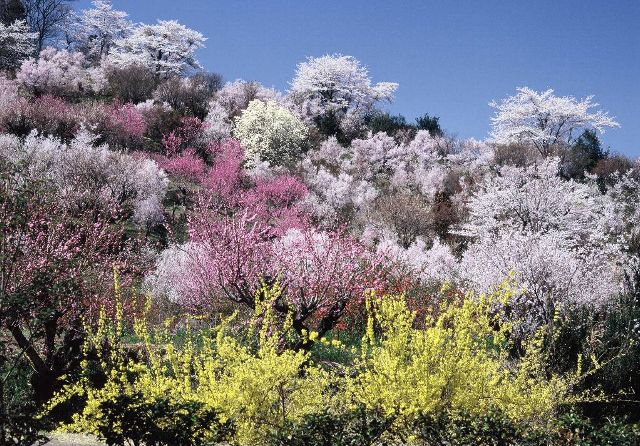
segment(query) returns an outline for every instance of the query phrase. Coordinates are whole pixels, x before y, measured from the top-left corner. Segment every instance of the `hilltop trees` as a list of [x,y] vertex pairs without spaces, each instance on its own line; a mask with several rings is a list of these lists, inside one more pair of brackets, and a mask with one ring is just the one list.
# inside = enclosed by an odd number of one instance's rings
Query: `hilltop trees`
[[303,114],[313,120],[330,134],[334,134],[338,131],[348,132],[359,125],[376,102],[383,101],[391,101],[398,84],[389,82],[383,82],[372,85],[367,69],[354,57],[337,54],[311,58],[298,65],[295,76],[291,83],[291,94],[293,98],[299,105]]
[[592,111],[598,104],[592,102],[592,95],[579,101],[570,96],[562,97],[555,96],[551,89],[539,93],[527,87],[517,88],[517,94],[506,98],[499,102],[493,101],[489,104],[496,109],[496,113],[492,120],[492,128],[491,137],[496,144],[510,144],[521,143],[530,144],[535,147],[540,154],[549,155],[554,144],[569,145],[584,129],[592,129],[602,132],[608,127],[619,127],[618,123],[605,112],[600,110]]
[[128,36],[115,40],[113,50],[108,61],[114,65],[120,67],[139,64],[151,70],[157,77],[164,78],[174,75],[184,74],[188,68],[202,68],[195,57],[195,51],[203,47],[205,39],[202,34],[183,25],[174,20],[164,21],[160,20],[157,24],[153,25],[142,24],[135,27]]
[[105,56],[109,54],[116,40],[124,38],[132,32],[133,25],[128,19],[128,14],[123,11],[114,10],[109,0],[93,0],[93,9],[84,9],[77,19],[76,29],[71,37],[73,46],[85,54],[87,58],[96,63],[100,62]]
[[43,48],[46,42],[56,37],[60,32],[60,25],[67,21],[72,11],[71,2],[74,0],[21,0],[25,13],[25,19],[31,29],[36,35],[35,41],[36,45],[35,50],[38,55]]

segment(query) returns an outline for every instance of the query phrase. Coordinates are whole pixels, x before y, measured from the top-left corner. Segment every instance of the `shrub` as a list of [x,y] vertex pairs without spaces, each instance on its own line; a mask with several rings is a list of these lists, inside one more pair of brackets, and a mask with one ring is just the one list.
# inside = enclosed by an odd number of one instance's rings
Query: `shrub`
[[73,138],[80,127],[82,118],[77,107],[67,103],[63,99],[49,95],[43,95],[29,102],[25,100],[18,102],[14,108],[10,110],[6,120],[5,127],[9,132],[22,136],[29,134],[32,130],[36,130],[41,134],[60,138],[64,140],[69,140]]
[[[566,381],[558,376],[547,377],[540,369],[540,350],[532,342],[526,357],[518,364],[509,365],[507,360],[510,326],[500,322],[501,314],[492,314],[491,310],[497,302],[507,300],[514,294],[506,283],[496,294],[484,296],[468,296],[460,303],[444,303],[437,316],[427,316],[424,329],[413,328],[416,315],[409,311],[401,298],[393,297],[368,301],[373,313],[369,321],[361,361],[357,366],[358,374],[347,382],[347,387],[355,400],[369,410],[394,420],[389,433],[403,439],[412,434],[406,427],[438,414],[463,412],[473,416],[483,416],[495,409],[514,422],[544,427],[554,416],[566,393]],[[374,327],[379,329],[380,335],[375,335]]]
[[[445,304],[438,315],[428,319],[425,330],[413,328],[414,316],[399,297],[370,298],[370,315],[359,362],[340,373],[325,370],[313,362],[307,352],[285,349],[282,341],[292,334],[292,319],[276,319],[274,309],[281,292],[278,285],[261,288],[256,313],[245,345],[230,333],[230,318],[211,331],[205,328],[194,334],[189,326],[180,341],[163,330],[150,332],[143,322],[136,323],[136,335],[142,342],[133,356],[122,342],[122,323],[101,323],[84,350],[96,350],[98,361],[86,361],[80,381],[69,385],[52,401],[49,410],[72,398],[80,398],[84,404],[64,428],[97,434],[117,445],[125,440],[150,441],[163,435],[179,444],[193,444],[216,437],[232,444],[294,446],[352,446],[398,444],[421,444],[416,441],[450,441],[430,444],[474,445],[545,445],[535,442],[541,433],[556,431],[555,414],[566,393],[565,380],[553,375],[548,381],[540,373],[537,350],[532,344],[530,354],[521,362],[509,362],[506,358],[508,326],[502,326],[490,309],[495,299],[506,299],[511,293],[507,287],[494,295]],[[89,373],[93,371],[104,378],[91,380]],[[192,416],[205,418],[208,422],[190,421]],[[319,334],[308,332],[309,342]],[[177,412],[169,418],[166,411]]]
[[202,119],[207,115],[208,107],[208,103],[212,94],[210,87],[206,82],[206,78],[193,76],[195,77],[183,78],[174,77],[167,80],[160,84],[153,94],[154,98],[161,102],[165,102],[183,115],[192,115]]
[[254,99],[247,108],[235,121],[234,135],[239,139],[245,151],[245,158],[249,164],[254,164],[258,161],[266,161],[273,165],[286,165],[292,163],[302,152],[308,136],[308,130],[304,123],[289,111],[273,102],[264,102]]
[[[199,445],[199,438],[223,440],[231,431],[239,444],[261,444],[273,431],[322,409],[329,401],[327,394],[329,381],[326,372],[309,362],[308,354],[279,348],[280,330],[273,331],[273,319],[266,314],[256,339],[256,349],[243,346],[226,331],[229,321],[224,322],[212,332],[204,331],[197,335],[189,335],[179,346],[163,333],[153,335],[142,322],[136,325],[136,333],[143,341],[143,356],[148,359],[142,363],[126,362],[127,353],[120,342],[121,322],[113,325],[102,324],[96,334],[90,337],[91,346],[98,349],[100,360],[96,365],[107,381],[102,386],[95,386],[89,378],[89,363],[85,368],[84,377],[78,383],[67,386],[50,405],[50,410],[74,397],[81,397],[87,402],[65,429],[97,434],[104,438],[127,439],[142,441],[145,435],[152,435],[157,428],[158,436],[180,435],[184,442],[171,444]],[[184,424],[181,419],[205,415],[210,422],[204,419]],[[146,427],[126,424],[123,417],[128,415],[136,423],[147,423]],[[275,289],[265,289],[264,294],[268,302],[274,298]],[[167,415],[162,409],[179,410],[186,414]],[[103,345],[112,345],[111,349],[99,349]],[[104,420],[114,420],[112,426]]]

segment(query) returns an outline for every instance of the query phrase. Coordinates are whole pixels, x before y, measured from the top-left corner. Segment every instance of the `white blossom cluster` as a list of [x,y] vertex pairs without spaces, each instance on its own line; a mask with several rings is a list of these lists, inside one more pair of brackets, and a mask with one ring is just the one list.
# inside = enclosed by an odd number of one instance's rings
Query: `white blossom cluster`
[[594,129],[603,133],[606,127],[619,127],[618,123],[604,111],[590,111],[599,105],[592,102],[593,96],[578,100],[571,96],[561,97],[553,95],[553,90],[549,89],[543,92],[537,92],[527,87],[517,88],[517,94],[504,99],[499,103],[494,101],[489,104],[496,109],[496,113],[492,120],[492,129],[491,136],[493,141],[498,144],[505,144],[522,143],[531,144],[541,153],[546,155],[553,145],[563,144],[567,145],[579,136],[581,129]]
[[274,166],[279,165],[287,165],[293,163],[301,154],[308,136],[308,128],[303,122],[287,109],[272,101],[266,102],[258,100],[253,100],[242,114],[236,118],[233,134],[240,142],[245,151],[245,158],[250,165],[260,161],[265,161]]
[[467,221],[461,225],[458,233],[471,239],[472,243],[464,253],[459,269],[460,276],[476,289],[487,291],[512,273],[522,290],[516,306],[520,316],[531,321],[548,322],[555,312],[568,304],[591,305],[604,305],[621,290],[622,268],[624,261],[621,242],[610,229],[612,212],[610,200],[593,185],[564,180],[558,176],[559,159],[548,158],[535,165],[519,168],[505,165],[496,176],[487,178],[471,196],[467,203],[468,213]]
[[82,53],[56,49],[51,46],[42,50],[38,58],[32,58],[24,62],[16,75],[17,80],[23,85],[39,94],[70,95],[76,95],[82,93],[100,93],[106,86],[106,78],[101,68],[91,66]]
[[61,199],[80,203],[87,200],[98,200],[100,206],[128,205],[132,207],[134,221],[142,225],[150,225],[163,221],[163,201],[168,184],[166,175],[153,160],[135,158],[130,155],[110,150],[106,145],[95,146],[93,142],[96,137],[85,131],[81,131],[75,139],[66,145],[56,138],[40,136],[33,132],[22,141],[14,135],[1,135],[0,140],[0,158],[4,158],[14,163],[22,163],[27,166],[30,181],[39,180],[55,188]]

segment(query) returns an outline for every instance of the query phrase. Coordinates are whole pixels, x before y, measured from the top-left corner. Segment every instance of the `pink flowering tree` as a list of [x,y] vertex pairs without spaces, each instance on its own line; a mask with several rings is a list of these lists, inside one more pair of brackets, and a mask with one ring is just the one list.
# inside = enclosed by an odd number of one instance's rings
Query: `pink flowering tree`
[[366,290],[380,285],[381,265],[379,259],[342,231],[324,232],[307,227],[290,229],[280,236],[275,236],[271,228],[246,210],[233,216],[221,215],[215,209],[201,205],[189,220],[189,232],[191,243],[191,254],[183,275],[183,296],[188,303],[200,308],[213,308],[224,298],[255,310],[263,297],[259,294],[262,284],[271,285],[277,281],[282,289],[281,295],[269,305],[283,317],[290,317],[293,329],[301,336],[295,344],[294,348],[310,347],[311,343],[303,344],[304,332],[317,331],[320,337],[336,326],[349,307],[361,304]]
[[118,216],[114,212],[97,215],[76,212],[48,190],[48,186],[41,182],[24,182],[22,177],[5,168],[7,164],[3,163],[0,184],[0,331],[10,337],[16,350],[27,359],[33,371],[31,382],[35,401],[44,402],[55,392],[58,378],[79,365],[83,342],[82,321],[96,315],[100,307],[110,303],[109,297],[113,295],[112,267],[117,266],[123,273],[128,269],[120,228],[111,224]]

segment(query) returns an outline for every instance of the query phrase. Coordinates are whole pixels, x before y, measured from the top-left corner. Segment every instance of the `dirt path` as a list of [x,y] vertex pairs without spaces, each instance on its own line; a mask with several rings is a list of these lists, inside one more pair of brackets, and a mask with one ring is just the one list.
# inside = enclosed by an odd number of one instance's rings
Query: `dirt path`
[[90,436],[77,434],[58,434],[54,433],[47,436],[52,440],[45,445],[47,446],[106,446],[105,444],[100,442],[96,439]]

